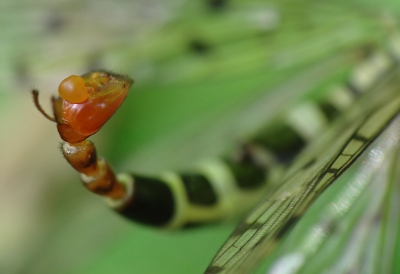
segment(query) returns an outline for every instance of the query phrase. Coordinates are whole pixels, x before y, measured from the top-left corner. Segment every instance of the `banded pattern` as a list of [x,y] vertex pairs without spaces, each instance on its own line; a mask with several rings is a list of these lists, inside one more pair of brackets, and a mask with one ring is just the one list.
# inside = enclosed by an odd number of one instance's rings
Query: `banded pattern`
[[[267,127],[260,130],[251,139],[220,159],[206,161],[193,170],[182,173],[168,172],[157,177],[141,176],[134,175],[125,184],[133,183],[133,196],[127,199],[131,202],[118,205],[117,210],[124,216],[135,221],[167,228],[176,228],[189,226],[222,219],[240,213],[244,213],[262,197],[267,189],[272,190],[281,170],[280,166],[290,161],[295,154],[318,137],[339,114],[349,109],[356,99],[381,85],[397,68],[397,61],[400,55],[398,51],[398,36],[393,35],[389,41],[387,49],[373,52],[366,56],[353,70],[350,74],[348,82],[343,85],[327,91],[325,96],[316,101],[306,101],[297,105],[279,119],[278,127]],[[331,166],[332,171],[339,172],[337,166]],[[350,163],[354,158],[347,156]],[[264,209],[268,208],[272,204],[268,203]]]
[[[239,227],[218,254],[208,269],[208,273],[246,273],[257,266],[315,199],[321,193],[339,177],[386,127],[398,110],[397,88],[398,64],[400,54],[399,39],[396,33],[391,33],[386,47],[380,48],[376,38],[391,32],[391,27],[366,34],[352,25],[372,24],[375,31],[378,20],[368,12],[356,11],[354,16],[340,16],[345,9],[322,1],[306,1],[304,6],[292,6],[297,1],[280,1],[271,6],[263,6],[273,20],[259,27],[249,28],[239,20],[233,22],[245,28],[237,28],[218,20],[220,15],[236,19],[235,7],[243,7],[249,12],[249,6],[238,1],[207,1],[214,17],[208,17],[212,28],[207,29],[208,24],[204,24],[206,35],[188,39],[185,35],[178,34],[179,40],[184,40],[186,55],[181,57],[175,44],[165,55],[161,54],[149,62],[145,57],[143,63],[155,63],[159,65],[150,74],[160,82],[188,84],[216,79],[230,82],[237,78],[239,69],[243,78],[262,71],[262,78],[267,72],[279,80],[270,82],[262,88],[280,87],[268,99],[277,105],[265,119],[266,126],[261,128],[234,149],[223,156],[205,161],[191,169],[180,172],[164,172],[157,175],[134,175],[122,173],[118,177],[118,181],[126,186],[128,196],[119,199],[109,199],[111,206],[127,218],[147,224],[167,228],[179,228],[220,219],[251,207],[260,198],[266,199]],[[284,21],[292,16],[303,18],[313,17],[301,27],[312,29],[303,33],[297,29],[297,21]],[[277,51],[282,45],[295,44],[274,55],[259,45],[260,36],[268,41],[268,48]],[[320,137],[342,112],[344,117],[330,131],[328,141]],[[332,77],[336,69],[327,70],[326,75],[317,72],[322,68],[343,69],[346,77]],[[289,170],[283,167],[308,144],[313,145],[298,157]],[[323,90],[323,96],[316,98],[310,95],[317,87]],[[282,38],[279,31],[282,26],[293,31]],[[162,41],[172,33],[161,32],[154,36]],[[225,28],[216,34],[212,30],[219,21]],[[320,49],[310,48],[307,39],[313,39]],[[199,30],[197,22],[193,20],[187,29]],[[310,27],[306,24],[322,24],[326,22],[322,29]],[[292,7],[280,13],[281,2]],[[343,23],[347,28],[331,28],[334,24]],[[297,77],[303,85],[296,85],[293,75]],[[330,14],[321,20],[319,12]],[[245,42],[248,47],[241,45],[244,38],[252,40]],[[282,71],[286,72],[286,76],[278,79]],[[271,68],[279,68],[275,71],[265,70]],[[187,61],[194,66],[183,65]],[[324,34],[333,32],[329,38]],[[258,6],[250,11],[259,11]],[[129,45],[127,52],[133,51]],[[123,54],[123,48],[117,54]]]
[[[376,91],[369,94],[346,115],[353,118],[346,122],[341,120],[331,131],[335,133],[330,135],[328,140],[323,140],[319,148],[313,146],[295,162],[293,167],[287,171],[287,176],[283,178],[281,187],[274,195],[259,205],[233,233],[230,238],[219,252],[207,270],[207,273],[248,273],[252,269],[273,250],[282,235],[297,221],[320,194],[339,177],[384,130],[400,111],[400,98],[398,94],[398,80],[400,73],[398,66],[389,72],[380,75],[380,83],[375,86]],[[356,109],[360,106],[364,107],[362,111]]]

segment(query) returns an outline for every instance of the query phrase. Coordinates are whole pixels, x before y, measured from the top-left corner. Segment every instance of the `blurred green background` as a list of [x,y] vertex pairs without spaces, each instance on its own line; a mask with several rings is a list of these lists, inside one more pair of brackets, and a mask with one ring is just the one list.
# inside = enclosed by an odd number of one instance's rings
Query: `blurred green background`
[[0,141],[2,145],[0,156],[0,273],[201,273],[235,226],[235,221],[178,232],[159,231],[128,222],[109,210],[101,200],[89,193],[80,185],[78,176],[63,159],[57,147],[60,141],[54,125],[42,117],[34,107],[29,91],[33,87],[39,89],[42,105],[49,110],[49,96],[55,94],[59,82],[70,74],[81,74],[93,69],[106,69],[131,76],[136,81],[126,102],[100,133],[93,137],[100,155],[104,155],[118,171],[149,173],[175,168],[184,168],[210,155],[218,154],[234,143],[239,142],[265,121],[272,121],[294,103],[310,96],[318,96],[321,89],[347,76],[351,64],[356,61],[354,49],[365,46],[378,46],[385,35],[385,26],[393,24],[389,14],[400,15],[400,5],[393,1],[311,1],[222,1],[146,0],[128,1],[7,1],[0,3]]

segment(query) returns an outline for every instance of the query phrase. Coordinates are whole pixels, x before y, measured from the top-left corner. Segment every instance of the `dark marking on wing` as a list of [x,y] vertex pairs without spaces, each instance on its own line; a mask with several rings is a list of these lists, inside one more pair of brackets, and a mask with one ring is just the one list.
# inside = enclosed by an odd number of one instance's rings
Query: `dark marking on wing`
[[314,164],[315,164],[317,160],[318,159],[314,158],[310,160],[302,167],[303,170],[308,168]]
[[355,140],[359,141],[364,142],[364,143],[368,141],[368,139],[363,136],[359,135],[356,135],[352,138]]
[[206,274],[213,274],[220,273],[223,269],[223,268],[215,266],[210,266],[208,269],[207,267]]
[[328,172],[326,173],[336,174],[338,171],[338,169],[331,168],[325,172]]
[[292,216],[284,225],[284,226],[280,228],[280,229],[276,235],[277,236],[275,236],[277,240],[281,239],[294,225],[295,224],[297,223],[300,218],[300,216]]

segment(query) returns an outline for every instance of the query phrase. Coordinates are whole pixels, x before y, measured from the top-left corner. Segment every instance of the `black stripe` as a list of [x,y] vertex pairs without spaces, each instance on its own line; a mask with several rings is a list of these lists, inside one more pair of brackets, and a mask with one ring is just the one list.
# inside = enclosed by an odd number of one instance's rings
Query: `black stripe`
[[278,231],[276,235],[275,236],[276,239],[278,240],[282,238],[294,225],[295,224],[297,223],[301,216],[291,216]]
[[236,183],[239,188],[245,190],[250,190],[262,186],[265,182],[267,177],[267,173],[266,169],[262,168],[251,162],[236,162],[227,160],[226,163],[229,168],[230,168],[233,175]]
[[324,114],[324,115],[328,120],[330,122],[332,121],[340,115],[340,112],[338,108],[330,102],[326,101],[322,102],[320,102],[319,101],[318,106],[320,109]]
[[217,196],[213,188],[211,183],[204,175],[187,173],[180,176],[183,182],[189,202],[193,204],[207,206],[211,206],[216,204],[218,200]]
[[328,173],[335,174],[340,170],[335,168],[331,168],[326,171]]
[[220,273],[223,269],[223,268],[216,266],[209,266],[206,271],[205,274],[213,274]]
[[246,144],[240,147],[239,153],[234,157],[223,159],[225,163],[230,169],[235,179],[237,186],[241,189],[246,190],[250,190],[261,187],[265,183],[268,176],[268,168],[257,160],[255,153],[257,152],[255,150],[260,148],[252,148],[252,144]]
[[352,154],[343,153],[340,155],[348,157],[352,157],[354,155]]
[[361,135],[358,134],[356,135],[351,139],[354,140],[360,141],[364,143],[365,143],[369,141],[367,138]]
[[173,193],[167,184],[160,179],[138,176],[134,176],[134,187],[132,200],[122,209],[118,210],[120,214],[127,218],[147,225],[160,226],[164,225],[172,219],[175,207]]
[[258,133],[255,138],[251,141],[268,149],[273,152],[277,159],[281,162],[287,162],[291,160],[295,156],[305,147],[306,141],[290,126],[286,124],[281,124],[274,127],[266,129]]

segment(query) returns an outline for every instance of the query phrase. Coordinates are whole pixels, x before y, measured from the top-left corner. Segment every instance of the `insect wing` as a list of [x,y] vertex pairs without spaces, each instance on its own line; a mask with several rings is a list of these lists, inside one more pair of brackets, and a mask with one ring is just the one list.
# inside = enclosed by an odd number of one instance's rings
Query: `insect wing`
[[400,118],[398,114],[395,119],[349,168],[324,194],[319,197],[302,218],[290,234],[277,249],[275,253],[262,264],[256,273],[398,273],[398,267],[395,263],[396,240],[398,233],[399,209],[399,154]]
[[387,82],[384,88],[392,90],[386,94],[397,98],[387,103],[378,102],[386,97],[385,93],[373,93],[353,108],[352,113],[338,123],[322,140],[311,147],[302,155],[297,160],[284,178],[282,185],[272,197],[264,201],[242,222],[219,252],[208,269],[206,273],[247,273],[259,264],[276,246],[281,238],[287,231],[303,214],[322,192],[336,180],[367,148],[382,132],[393,119],[400,108],[400,98],[396,97],[392,85]]

